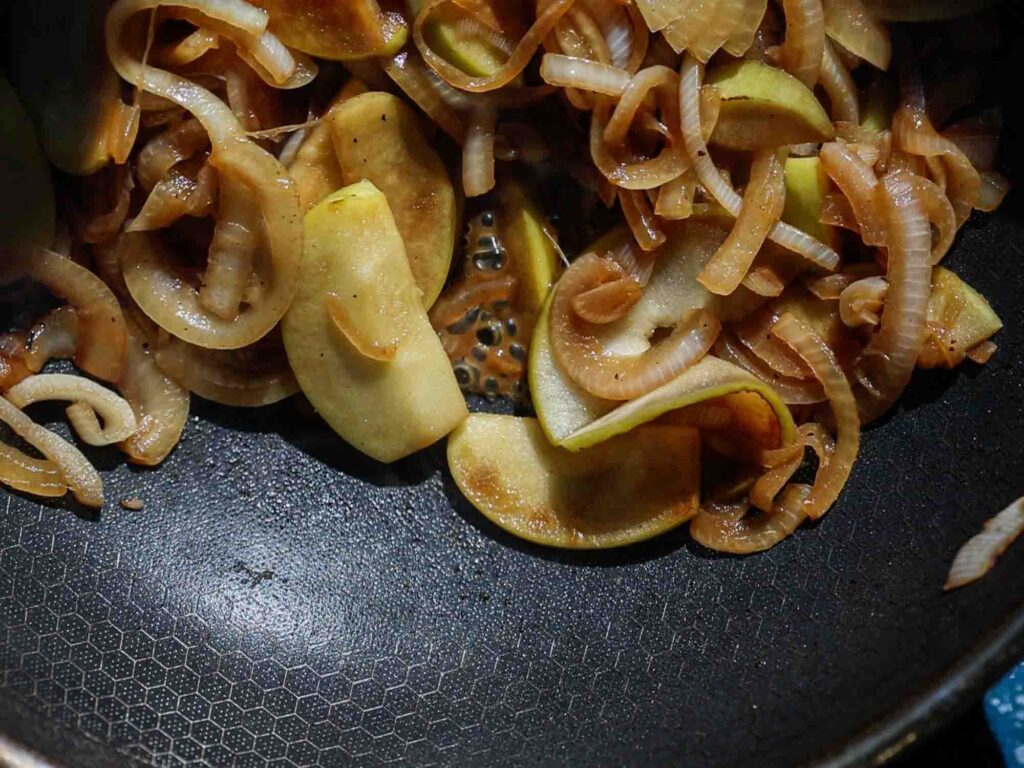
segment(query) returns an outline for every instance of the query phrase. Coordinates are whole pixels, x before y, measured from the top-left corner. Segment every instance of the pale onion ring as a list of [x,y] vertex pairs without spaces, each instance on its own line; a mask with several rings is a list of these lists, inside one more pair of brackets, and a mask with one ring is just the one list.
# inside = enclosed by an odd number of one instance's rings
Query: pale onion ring
[[944,587],[946,591],[966,585],[984,576],[994,565],[997,559],[1024,530],[1024,498],[1020,498],[996,515],[985,522],[982,532],[974,536],[959,549],[953,561]]
[[790,485],[783,491],[771,514],[762,514],[755,517],[748,516],[749,502],[723,504],[711,503],[704,505],[690,523],[689,533],[699,544],[715,551],[739,555],[761,552],[771,548],[792,534],[806,518],[802,503],[810,491],[806,485]]
[[[127,439],[136,432],[137,424],[130,405],[115,393],[84,377],[65,374],[36,374],[25,379],[6,391],[5,396],[12,404],[21,409],[38,402],[49,401],[71,401],[66,411],[69,421],[81,439],[91,446],[104,446]],[[104,421],[101,428],[98,416]]]

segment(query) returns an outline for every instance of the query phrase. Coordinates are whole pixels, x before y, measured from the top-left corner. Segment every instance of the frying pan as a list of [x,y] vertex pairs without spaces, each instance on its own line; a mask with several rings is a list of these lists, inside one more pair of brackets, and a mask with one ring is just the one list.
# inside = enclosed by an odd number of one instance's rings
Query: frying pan
[[[953,553],[985,520],[1024,491],[1024,269],[1024,198],[1016,194],[997,213],[968,223],[946,263],[984,293],[1006,322],[994,360],[956,372],[919,372],[894,414],[868,430],[851,480],[835,509],[765,554],[741,558],[712,554],[691,542],[684,529],[627,549],[596,553],[550,551],[514,539],[487,522],[463,500],[446,473],[443,443],[389,467],[367,460],[289,402],[258,410],[229,409],[195,399],[183,443],[156,471],[127,466],[113,450],[88,451],[105,475],[108,499],[141,498],[146,507],[134,513],[111,504],[99,514],[4,493],[0,501],[0,731],[60,766],[374,766],[846,766],[878,764],[923,741],[1024,653],[1024,545],[1010,549],[987,579],[948,595],[940,590]],[[1020,181],[1021,110],[1011,98],[1003,169]],[[1010,50],[991,74],[1004,97],[1022,61]]]

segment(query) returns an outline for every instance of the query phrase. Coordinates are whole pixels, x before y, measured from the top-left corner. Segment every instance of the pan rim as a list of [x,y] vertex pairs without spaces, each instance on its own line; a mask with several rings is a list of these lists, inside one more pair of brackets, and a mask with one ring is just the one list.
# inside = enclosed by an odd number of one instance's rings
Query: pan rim
[[907,754],[928,743],[942,727],[980,701],[986,690],[1024,658],[1024,600],[1019,600],[1006,617],[982,634],[974,644],[934,680],[921,689],[910,694],[902,704],[873,721],[843,744],[803,764],[803,768],[854,768],[858,766],[881,766]]

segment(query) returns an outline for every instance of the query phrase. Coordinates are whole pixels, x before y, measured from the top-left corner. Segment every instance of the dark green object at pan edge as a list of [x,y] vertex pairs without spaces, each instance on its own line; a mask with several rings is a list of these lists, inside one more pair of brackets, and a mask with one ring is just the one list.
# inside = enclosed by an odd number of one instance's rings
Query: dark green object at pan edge
[[[987,519],[1024,491],[1024,195],[1015,192],[996,215],[975,215],[945,263],[983,293],[1006,322],[992,362],[954,372],[919,372],[896,412],[868,431],[851,482],[833,511],[765,554],[742,558],[714,555],[691,542],[684,528],[632,548],[596,553],[553,552],[509,537],[468,506],[447,476],[443,443],[389,467],[368,461],[290,403],[251,412],[195,401],[183,442],[160,469],[130,468],[115,451],[89,451],[107,481],[108,507],[98,516],[5,493],[0,503],[0,731],[59,764],[79,768],[128,765],[301,766],[722,766],[865,765],[926,737],[1024,653],[1024,544],[1012,547],[986,579],[948,595],[940,592],[952,555]],[[1020,104],[1009,103],[1002,170],[1023,184]],[[146,501],[142,511],[124,511],[115,502],[132,496]],[[1013,54],[1002,71],[1021,71],[1021,55]]]

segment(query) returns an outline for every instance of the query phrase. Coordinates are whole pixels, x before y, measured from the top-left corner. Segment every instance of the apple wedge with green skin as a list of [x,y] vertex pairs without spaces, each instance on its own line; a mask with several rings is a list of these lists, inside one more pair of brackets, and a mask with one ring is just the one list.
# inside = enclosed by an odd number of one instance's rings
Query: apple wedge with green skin
[[353,184],[364,179],[370,181],[385,195],[405,244],[411,270],[422,295],[423,306],[429,308],[440,293],[448,274],[455,247],[458,211],[453,185],[443,162],[424,136],[414,111],[397,97],[383,92],[368,92],[346,100],[334,111],[331,126],[334,147],[344,183]]
[[[948,335],[948,343],[955,344],[956,348],[967,351],[988,339],[1003,327],[1003,323],[986,299],[951,270],[938,266],[932,271],[932,289],[928,304],[927,319],[930,327],[943,328]],[[954,365],[938,348],[942,341],[929,337],[918,359],[918,366],[923,368],[950,367]],[[955,320],[950,324],[946,319],[949,305],[955,309]]]
[[9,82],[0,73],[0,153],[3,157],[0,163],[0,187],[9,191],[0,212],[0,231],[4,244],[50,246],[53,242],[55,223],[55,200],[50,168],[37,140],[33,124]]
[[576,454],[549,444],[535,419],[489,414],[472,414],[449,436],[447,451],[450,473],[463,494],[485,517],[513,535],[544,546],[578,549],[599,549],[623,546],[652,538],[691,519],[698,512],[700,484],[700,439],[697,430],[673,425],[649,425]]
[[36,127],[42,147],[49,161],[60,170],[71,174],[86,175],[96,172],[109,161],[105,131],[112,111],[120,96],[120,80],[105,54],[104,21],[109,2],[67,2],[63,0],[34,0],[10,3],[9,33],[12,43],[8,56],[9,75]]
[[555,280],[558,268],[558,258],[552,241],[546,233],[544,217],[523,185],[514,180],[507,180],[499,188],[500,211],[498,219],[502,237],[515,271],[520,280],[519,300],[524,310],[532,313],[540,310]]
[[718,89],[722,100],[719,117],[710,140],[715,145],[734,150],[750,151],[787,145],[830,140],[836,135],[830,118],[812,91],[796,78],[782,70],[754,60],[741,60],[709,69],[705,83]]
[[446,435],[467,416],[466,405],[449,362],[427,318],[405,252],[403,242],[384,194],[366,180],[339,190],[315,206],[306,216],[303,257],[296,297],[282,321],[283,340],[290,364],[304,393],[322,417],[345,440],[364,453],[382,462],[392,462],[427,446]]
[[825,195],[829,187],[828,179],[821,167],[820,160],[816,157],[791,157],[786,159],[784,166],[784,174],[786,194],[782,220],[805,232],[835,249],[838,245],[838,238],[834,227],[821,223],[820,219]]

